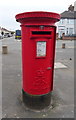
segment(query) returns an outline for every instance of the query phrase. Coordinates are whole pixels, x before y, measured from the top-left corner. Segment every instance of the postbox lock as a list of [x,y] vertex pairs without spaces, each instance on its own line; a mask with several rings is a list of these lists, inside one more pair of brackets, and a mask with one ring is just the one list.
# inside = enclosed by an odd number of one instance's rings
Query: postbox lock
[[40,26],[40,29],[43,30],[44,28],[44,26]]
[[47,67],[47,71],[48,70],[52,69],[52,67]]

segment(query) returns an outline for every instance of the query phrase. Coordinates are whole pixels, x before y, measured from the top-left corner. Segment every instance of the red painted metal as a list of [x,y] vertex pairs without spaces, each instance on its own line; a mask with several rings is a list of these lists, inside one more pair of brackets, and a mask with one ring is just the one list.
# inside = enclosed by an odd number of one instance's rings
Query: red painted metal
[[[46,94],[52,91],[53,89],[53,79],[54,65],[55,47],[56,33],[56,29],[55,22],[59,21],[60,19],[60,15],[56,13],[46,12],[25,12],[27,13],[23,13],[16,15],[16,20],[21,23],[22,35],[22,58],[23,76],[23,80],[22,87],[25,92],[32,95],[41,95]],[[43,48],[44,47],[43,49],[46,49],[43,51],[42,49],[42,53],[38,53],[38,49],[40,50],[42,48],[36,48],[41,44]],[[41,55],[45,52],[45,55],[43,56]],[[36,54],[40,54],[41,56],[37,56],[38,55]]]

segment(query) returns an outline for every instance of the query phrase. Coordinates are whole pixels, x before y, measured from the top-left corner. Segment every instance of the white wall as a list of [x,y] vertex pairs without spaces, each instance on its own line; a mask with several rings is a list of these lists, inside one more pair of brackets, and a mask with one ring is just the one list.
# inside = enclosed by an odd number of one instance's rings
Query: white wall
[[74,11],[76,11],[76,0],[74,3]]
[[[65,33],[65,35],[70,34],[71,35],[71,34],[74,34],[74,21],[71,20],[71,19],[68,20],[68,19],[61,19],[60,22],[57,23],[57,31],[59,33],[59,37],[61,37],[62,36],[62,33]],[[73,20],[74,20],[74,19]]]
[[[74,31],[76,35],[76,20],[75,18],[74,27]],[[74,3],[74,11],[76,11],[76,0]]]

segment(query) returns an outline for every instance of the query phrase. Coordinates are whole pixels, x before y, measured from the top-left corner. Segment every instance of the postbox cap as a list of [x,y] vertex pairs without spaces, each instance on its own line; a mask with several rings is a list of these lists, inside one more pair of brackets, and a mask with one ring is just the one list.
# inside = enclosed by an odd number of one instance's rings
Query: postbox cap
[[[55,23],[56,22],[60,20],[60,15],[56,13],[50,12],[39,11],[36,11],[32,12],[26,12],[18,14],[15,16],[17,22],[18,22],[22,23],[27,21],[31,22],[31,20],[35,21],[36,20],[37,21],[38,19],[38,22],[40,18],[41,22],[43,20],[51,22]],[[50,21],[50,20],[51,20],[52,21]]]
[[39,17],[46,17],[52,19],[57,19],[58,22],[60,19],[60,15],[56,13],[50,12],[39,11],[36,11],[32,12],[27,12],[21,13],[16,15],[16,18],[17,20],[27,18],[33,17],[31,18],[36,17],[38,18]]

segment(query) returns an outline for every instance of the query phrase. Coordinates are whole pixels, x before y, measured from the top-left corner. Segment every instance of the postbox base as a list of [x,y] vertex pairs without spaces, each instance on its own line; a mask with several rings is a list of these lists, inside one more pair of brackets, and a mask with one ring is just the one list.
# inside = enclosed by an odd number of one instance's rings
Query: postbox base
[[44,108],[49,106],[51,102],[51,93],[46,94],[42,95],[30,95],[23,91],[25,90],[22,90],[22,91],[22,95],[24,104],[28,107],[32,109],[44,109]]

